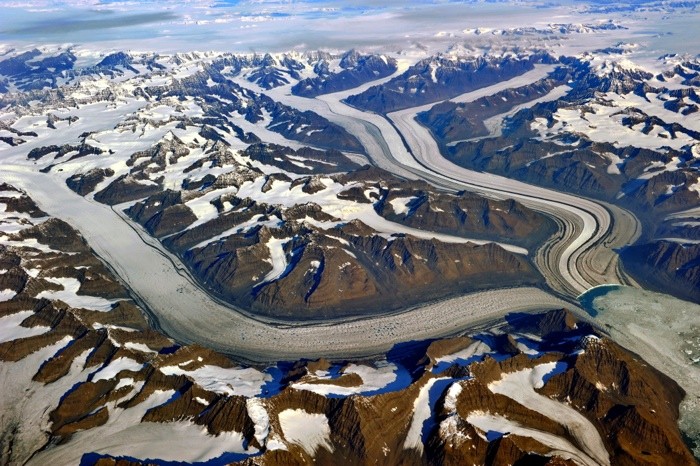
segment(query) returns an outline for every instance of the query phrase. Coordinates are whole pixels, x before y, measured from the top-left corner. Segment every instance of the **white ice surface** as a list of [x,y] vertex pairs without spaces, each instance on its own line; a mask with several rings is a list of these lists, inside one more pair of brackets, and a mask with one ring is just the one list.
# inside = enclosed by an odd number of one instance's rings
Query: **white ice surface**
[[23,311],[5,316],[0,318],[0,343],[33,336],[40,335],[49,331],[50,327],[43,326],[29,327],[24,327],[19,324],[23,321],[35,313],[32,311]]
[[410,210],[408,204],[416,198],[415,196],[408,196],[410,197],[395,198],[390,201],[390,203],[394,211],[398,215],[403,215],[408,214]]
[[466,360],[474,356],[486,354],[491,351],[491,348],[485,343],[481,341],[475,341],[465,348],[457,352],[436,358],[436,363],[451,363],[457,360],[462,359]]
[[33,378],[40,366],[72,341],[72,337],[66,336],[54,344],[36,350],[18,362],[0,361],[0,405],[2,409],[0,417],[0,426],[4,431],[14,424],[23,426],[15,433],[13,453],[17,459],[28,459],[33,452],[42,448],[47,442],[47,416],[57,405],[61,396],[74,385],[87,377],[87,371],[83,371],[83,366],[89,353],[87,350],[76,357],[65,376],[50,384],[46,384],[34,381]]
[[672,139],[670,134],[660,127],[655,128],[647,134],[642,131],[644,124],[638,124],[631,128],[622,124],[622,120],[626,115],[620,113],[623,109],[632,108],[638,108],[650,116],[657,116],[667,123],[677,123],[687,128],[696,130],[700,124],[692,118],[664,109],[663,101],[657,100],[653,95],[650,102],[634,94],[623,95],[608,93],[600,97],[605,103],[592,102],[587,105],[585,115],[580,108],[559,108],[553,116],[555,123],[550,129],[538,122],[533,122],[531,128],[537,131],[545,138],[565,133],[582,133],[594,142],[609,142],[618,147],[624,147],[628,146],[655,149],[667,146],[680,150],[683,146],[695,144],[699,141],[684,133],[676,132],[676,138]]
[[430,390],[435,383],[440,380],[447,379],[446,378],[434,378],[427,381],[420,389],[418,395],[414,401],[413,406],[413,414],[410,426],[405,439],[404,444],[404,449],[414,449],[421,453],[423,452],[423,444],[422,435],[424,422],[429,419],[432,414],[430,403],[429,394]]
[[271,376],[253,368],[223,368],[209,365],[205,365],[195,370],[186,370],[178,366],[165,366],[160,368],[161,372],[167,375],[185,375],[192,378],[196,384],[207,390],[226,395],[237,395],[249,397],[259,395],[263,386],[267,381],[271,380]]
[[487,412],[474,412],[469,414],[466,418],[467,422],[481,430],[485,433],[490,432],[498,432],[502,434],[511,434],[525,437],[529,437],[552,449],[550,454],[560,456],[566,459],[570,459],[584,466],[600,466],[601,463],[599,463],[565,439],[550,433],[541,431],[523,426],[501,415],[494,415]]
[[285,272],[287,265],[286,255],[284,249],[285,244],[289,242],[292,238],[276,238],[271,236],[266,245],[269,251],[270,255],[269,261],[272,266],[272,270],[266,274],[261,283],[262,284],[274,281],[281,277],[281,275]]
[[448,389],[446,393],[444,403],[444,407],[447,412],[452,413],[456,412],[457,400],[463,389],[462,385],[458,382],[454,382]]
[[266,444],[270,428],[270,422],[269,415],[264,405],[260,399],[254,397],[246,400],[247,412],[254,425],[255,433],[255,437],[259,444],[263,446]]
[[145,344],[141,343],[129,342],[125,342],[123,346],[126,348],[142,352],[149,353],[155,353],[156,351],[151,349]]
[[[2,234],[0,234],[0,245],[15,247],[26,247],[36,249],[47,254],[54,251],[48,246],[42,243],[40,243],[34,238],[27,238],[20,241],[12,239],[12,240],[4,238]],[[32,226],[32,224],[16,224],[8,230],[13,233],[15,232]]]
[[104,311],[111,311],[112,305],[119,300],[110,300],[98,297],[85,295],[78,295],[77,293],[80,287],[80,283],[76,278],[62,277],[44,277],[48,281],[61,285],[63,290],[53,291],[55,290],[45,290],[39,293],[36,297],[38,299],[44,298],[52,300],[59,300],[63,301],[70,306],[76,308],[83,308]]
[[316,451],[320,448],[324,448],[332,452],[333,448],[330,442],[330,429],[327,417],[323,414],[309,413],[301,409],[287,409],[279,412],[279,420],[283,435],[287,442],[298,445],[310,456],[314,456]]
[[8,301],[12,299],[17,294],[15,291],[8,289],[2,289],[4,290],[0,290],[0,302],[4,301]]
[[537,393],[534,389],[542,387],[543,383],[542,377],[553,370],[557,363],[547,363],[531,368],[504,374],[501,379],[490,383],[488,387],[492,392],[506,396],[526,407],[542,414],[564,426],[571,435],[577,446],[598,464],[610,465],[609,455],[600,434],[592,423],[585,417],[570,406]]
[[106,380],[114,378],[117,374],[123,370],[127,370],[137,372],[143,368],[143,364],[139,363],[131,358],[121,357],[111,361],[106,367],[99,370],[93,377],[92,381]]
[[110,406],[110,420],[104,425],[76,433],[68,443],[41,452],[34,457],[30,463],[34,465],[55,464],[79,464],[83,452],[88,451],[115,456],[127,456],[139,459],[156,458],[161,460],[195,462],[216,458],[227,452],[248,453],[255,453],[255,450],[247,451],[243,448],[244,437],[238,432],[225,432],[215,437],[208,434],[205,427],[186,422],[160,423],[140,422],[147,409],[166,403],[175,393],[170,391],[156,391],[143,402],[131,408],[125,410]]
[[291,385],[294,389],[311,391],[318,394],[325,395],[331,394],[336,395],[347,395],[375,391],[383,388],[395,381],[397,377],[396,372],[397,368],[395,364],[384,361],[378,361],[374,367],[362,364],[349,364],[343,371],[344,374],[358,374],[362,380],[361,385],[347,387],[333,384],[333,380],[325,377],[317,377],[317,379],[327,381],[324,383],[295,383]]

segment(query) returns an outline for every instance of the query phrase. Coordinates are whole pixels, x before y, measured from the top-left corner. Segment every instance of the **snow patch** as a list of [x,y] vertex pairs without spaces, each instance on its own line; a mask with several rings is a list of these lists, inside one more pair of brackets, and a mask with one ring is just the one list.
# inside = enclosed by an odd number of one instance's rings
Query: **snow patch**
[[59,291],[47,290],[43,291],[36,296],[37,299],[45,298],[51,300],[60,300],[72,307],[77,308],[84,308],[102,311],[111,311],[112,305],[119,300],[110,300],[98,297],[78,295],[81,284],[77,279],[66,277],[46,277],[47,281],[61,285],[64,289]]
[[94,382],[101,380],[105,380],[114,378],[120,372],[124,370],[138,372],[143,368],[143,364],[139,363],[131,358],[121,357],[111,361],[106,367],[105,367],[96,372],[92,380]]
[[261,446],[265,445],[270,429],[270,424],[269,415],[262,402],[259,398],[250,398],[246,400],[247,412],[254,424],[255,432],[255,438]]
[[286,255],[284,250],[284,246],[291,238],[283,238],[281,239],[271,236],[266,245],[270,253],[270,257],[268,261],[272,266],[272,270],[265,276],[261,284],[272,282],[280,278],[287,268],[287,264]]
[[43,334],[49,331],[50,327],[41,326],[31,327],[26,327],[19,325],[27,318],[35,313],[32,311],[22,311],[17,313],[5,316],[0,318],[0,343]]
[[310,456],[314,456],[319,447],[325,448],[332,453],[333,448],[330,442],[330,429],[327,417],[323,414],[315,414],[309,413],[301,409],[288,409],[279,413],[279,420],[284,438],[290,443],[298,445]]
[[153,350],[146,345],[147,344],[131,342],[126,342],[123,346],[126,348],[137,351],[141,352],[150,353],[157,353],[157,351]]
[[160,371],[166,375],[186,375],[193,379],[199,386],[208,391],[212,391],[217,393],[231,396],[236,395],[251,397],[261,394],[262,387],[267,381],[271,380],[271,376],[252,368],[225,368],[209,365],[205,365],[192,371],[185,370],[178,366],[169,366],[161,367]]
[[310,391],[324,396],[331,395],[337,395],[346,396],[354,394],[360,394],[380,390],[397,380],[397,366],[387,361],[380,361],[375,364],[375,367],[365,365],[349,364],[343,371],[344,374],[358,374],[362,380],[362,384],[348,387],[333,384],[333,381],[327,373],[315,373],[319,380],[327,380],[329,383],[296,383],[291,385],[294,389]]
[[491,383],[487,386],[493,393],[500,394],[508,397],[528,408],[538,412],[567,428],[572,437],[585,453],[594,460],[594,464],[609,465],[611,460],[599,433],[593,424],[580,413],[564,403],[551,399],[536,392],[535,388],[540,388],[546,383],[547,377],[566,370],[567,366],[562,362],[551,362],[515,372],[504,374],[500,380]]
[[3,289],[5,290],[0,290],[0,302],[4,301],[8,301],[15,297],[16,296],[16,292],[12,290],[8,289]]
[[475,411],[469,414],[466,418],[467,422],[483,432],[480,437],[490,441],[501,436],[511,434],[531,438],[551,448],[553,452],[566,459],[570,459],[585,466],[599,466],[599,463],[573,445],[567,440],[550,433],[529,428],[521,425],[500,415],[496,415],[486,412]]
[[405,215],[409,213],[410,209],[409,204],[414,200],[418,198],[415,195],[410,197],[405,197],[395,198],[389,201],[394,211],[398,215]]
[[429,419],[431,415],[431,409],[429,396],[430,390],[435,383],[440,380],[444,380],[446,378],[433,378],[428,381],[420,390],[418,395],[414,401],[413,408],[413,416],[404,444],[404,449],[414,449],[421,453],[423,452],[422,432],[425,421]]

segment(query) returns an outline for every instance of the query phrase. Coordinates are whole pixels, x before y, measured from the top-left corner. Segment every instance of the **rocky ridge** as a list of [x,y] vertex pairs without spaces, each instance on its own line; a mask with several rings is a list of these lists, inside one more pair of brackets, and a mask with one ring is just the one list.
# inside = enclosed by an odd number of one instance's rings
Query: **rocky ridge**
[[485,87],[515,77],[533,69],[535,64],[548,64],[555,63],[556,59],[547,53],[541,52],[522,55],[510,54],[497,55],[485,54],[481,56],[453,56],[449,54],[442,54],[421,60],[403,73],[384,84],[373,87],[359,94],[348,97],[345,102],[355,107],[383,114],[402,109],[414,107],[451,98],[469,91]]
[[[55,88],[68,84],[72,84],[86,78],[99,77],[113,78],[133,76],[166,70],[173,65],[180,66],[211,55],[204,53],[157,54],[122,52],[91,54],[68,47],[34,49],[23,52],[5,50],[0,65],[0,93],[36,91]],[[397,68],[394,59],[378,55],[352,50],[341,54],[319,51],[299,53],[263,54],[243,54],[221,53],[214,62],[215,67],[233,77],[240,77],[265,89],[269,89],[299,81],[312,86],[317,94],[340,90],[391,74]]]
[[320,61],[313,67],[318,76],[314,78],[308,78],[301,80],[291,88],[292,94],[310,98],[329,93],[342,91],[355,88],[365,83],[389,76],[397,70],[397,63],[395,58],[382,55],[376,55],[362,54],[354,50],[350,50],[342,55],[337,65],[341,69],[335,72],[331,71],[331,63],[326,60]]
[[[400,308],[419,300],[446,296],[457,290],[472,290],[505,284],[539,283],[538,274],[527,260],[494,244],[447,243],[415,235],[428,225],[439,234],[497,237],[532,247],[555,231],[547,220],[516,203],[490,201],[464,193],[458,196],[436,193],[426,184],[401,181],[380,170],[366,168],[346,175],[301,177],[293,180],[285,175],[261,176],[246,169],[236,177],[216,178],[208,188],[194,183],[194,188],[206,196],[223,188],[219,197],[210,196],[218,214],[206,222],[199,221],[185,201],[195,195],[190,191],[167,191],[153,195],[129,208],[126,213],[182,258],[205,285],[219,296],[262,314],[278,317],[324,318]],[[386,232],[384,219],[406,227],[408,234]],[[351,220],[341,213],[350,209],[367,211]],[[406,210],[397,216],[393,203]],[[292,199],[278,204],[281,195]]]

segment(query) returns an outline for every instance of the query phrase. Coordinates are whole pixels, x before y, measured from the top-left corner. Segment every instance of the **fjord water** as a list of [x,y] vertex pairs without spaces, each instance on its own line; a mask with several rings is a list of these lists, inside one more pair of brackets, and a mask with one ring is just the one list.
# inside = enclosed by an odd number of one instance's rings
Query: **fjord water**
[[686,391],[686,397],[680,408],[680,418],[679,425],[692,449],[696,457],[700,457],[700,305],[678,299],[669,295],[636,288],[618,285],[603,285],[589,290],[578,297],[581,306],[592,316],[594,322],[601,328],[609,333],[613,340],[639,355],[650,364],[677,382]]

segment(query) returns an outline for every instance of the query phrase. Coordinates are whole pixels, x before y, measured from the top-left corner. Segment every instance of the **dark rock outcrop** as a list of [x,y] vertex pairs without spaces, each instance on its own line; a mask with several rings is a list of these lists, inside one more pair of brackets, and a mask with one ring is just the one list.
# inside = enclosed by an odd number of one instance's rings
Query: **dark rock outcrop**
[[346,100],[351,106],[384,114],[394,111],[440,101],[514,77],[533,69],[535,64],[556,62],[553,57],[545,53],[534,53],[526,57],[500,57],[487,55],[466,59],[453,58],[440,55],[422,60],[410,67],[407,71],[384,84],[372,87],[360,94],[350,96]]
[[128,175],[122,175],[105,188],[94,195],[94,199],[98,201],[109,205],[113,205],[138,199],[152,195],[161,191],[162,187],[158,183],[148,180],[142,181]]
[[66,181],[67,186],[80,195],[84,196],[92,192],[98,184],[102,182],[106,178],[110,177],[114,175],[114,171],[110,169],[94,169],[84,173],[71,176]]
[[676,241],[657,240],[646,243],[638,244],[625,248],[622,252],[621,256],[626,267],[638,280],[654,289],[664,292],[672,292],[677,295],[696,302],[700,302],[700,244],[690,242],[683,244],[682,240]]

